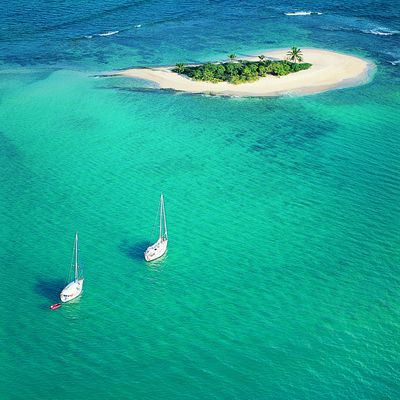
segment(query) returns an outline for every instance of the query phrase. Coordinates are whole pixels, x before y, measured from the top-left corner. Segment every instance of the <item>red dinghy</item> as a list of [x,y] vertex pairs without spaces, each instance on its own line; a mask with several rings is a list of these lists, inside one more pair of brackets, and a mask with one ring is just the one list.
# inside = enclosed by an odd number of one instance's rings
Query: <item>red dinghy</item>
[[57,303],[50,306],[50,308],[51,310],[55,310],[61,307],[61,304],[59,303]]

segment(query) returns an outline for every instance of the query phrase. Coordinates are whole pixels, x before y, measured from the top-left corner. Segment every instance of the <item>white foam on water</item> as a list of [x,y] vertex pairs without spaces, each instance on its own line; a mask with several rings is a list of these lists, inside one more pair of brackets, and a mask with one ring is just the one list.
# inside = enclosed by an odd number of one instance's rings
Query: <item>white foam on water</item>
[[382,36],[391,36],[400,33],[400,31],[394,30],[393,31],[389,29],[383,28],[373,28],[375,29],[365,30],[361,31],[368,34],[372,34]]
[[120,31],[116,30],[118,31],[111,31],[103,33],[98,33],[86,35],[83,36],[88,39],[92,39],[94,37],[99,37],[97,36],[104,37],[114,35],[120,32]]
[[96,34],[99,36],[109,36],[114,35],[118,33],[119,33],[118,29],[117,31],[112,31],[104,33]]
[[317,15],[322,15],[322,12],[304,11],[300,11],[296,12],[289,12],[285,13],[285,15],[290,16],[300,16]]

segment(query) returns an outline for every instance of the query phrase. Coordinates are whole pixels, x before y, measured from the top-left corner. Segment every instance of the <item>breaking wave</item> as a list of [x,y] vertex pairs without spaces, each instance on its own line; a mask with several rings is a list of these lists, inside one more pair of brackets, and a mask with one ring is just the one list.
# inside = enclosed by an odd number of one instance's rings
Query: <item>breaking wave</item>
[[95,34],[87,35],[84,36],[85,38],[90,39],[96,36],[98,36],[102,37],[114,35],[120,32],[120,31],[116,30],[118,31],[110,31],[108,32]]
[[109,36],[119,33],[118,29],[117,31],[112,31],[104,33],[96,34],[99,36]]
[[316,15],[320,15],[324,14],[322,12],[304,11],[299,11],[297,12],[289,12],[285,13],[285,15],[290,16],[299,16]]
[[363,33],[371,34],[375,35],[384,36],[390,36],[395,35],[400,33],[400,31],[395,30],[391,30],[386,28],[379,27],[381,28],[377,28],[366,30],[362,30]]

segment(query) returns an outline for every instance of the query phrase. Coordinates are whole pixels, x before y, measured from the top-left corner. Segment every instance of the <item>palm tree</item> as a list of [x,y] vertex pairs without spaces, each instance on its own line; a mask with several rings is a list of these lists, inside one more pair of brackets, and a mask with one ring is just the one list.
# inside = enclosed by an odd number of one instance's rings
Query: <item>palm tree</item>
[[237,56],[234,54],[230,54],[228,57],[231,61],[232,63],[236,58]]
[[294,47],[293,46],[289,52],[288,50],[287,57],[288,55],[288,60],[292,61],[295,63],[304,61],[303,60],[303,56],[300,48]]
[[184,71],[184,64],[182,63],[177,63],[176,66],[176,71],[179,73],[183,73]]
[[259,61],[263,61],[265,58],[265,56],[264,55],[260,55],[257,57],[261,60]]

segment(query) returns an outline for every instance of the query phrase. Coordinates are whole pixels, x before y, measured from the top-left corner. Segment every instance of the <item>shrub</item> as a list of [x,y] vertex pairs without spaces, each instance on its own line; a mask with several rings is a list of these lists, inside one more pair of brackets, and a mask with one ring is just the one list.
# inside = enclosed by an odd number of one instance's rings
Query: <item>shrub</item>
[[290,61],[274,61],[268,60],[252,61],[244,60],[235,63],[231,62],[216,64],[209,63],[197,66],[185,66],[182,64],[177,64],[173,71],[184,74],[193,79],[214,82],[226,81],[235,84],[257,80],[259,77],[263,77],[269,74],[277,76],[281,76],[307,69],[312,65],[308,63],[297,64]]
[[265,77],[267,75],[266,68],[264,65],[259,65],[258,67],[259,75],[263,77]]

